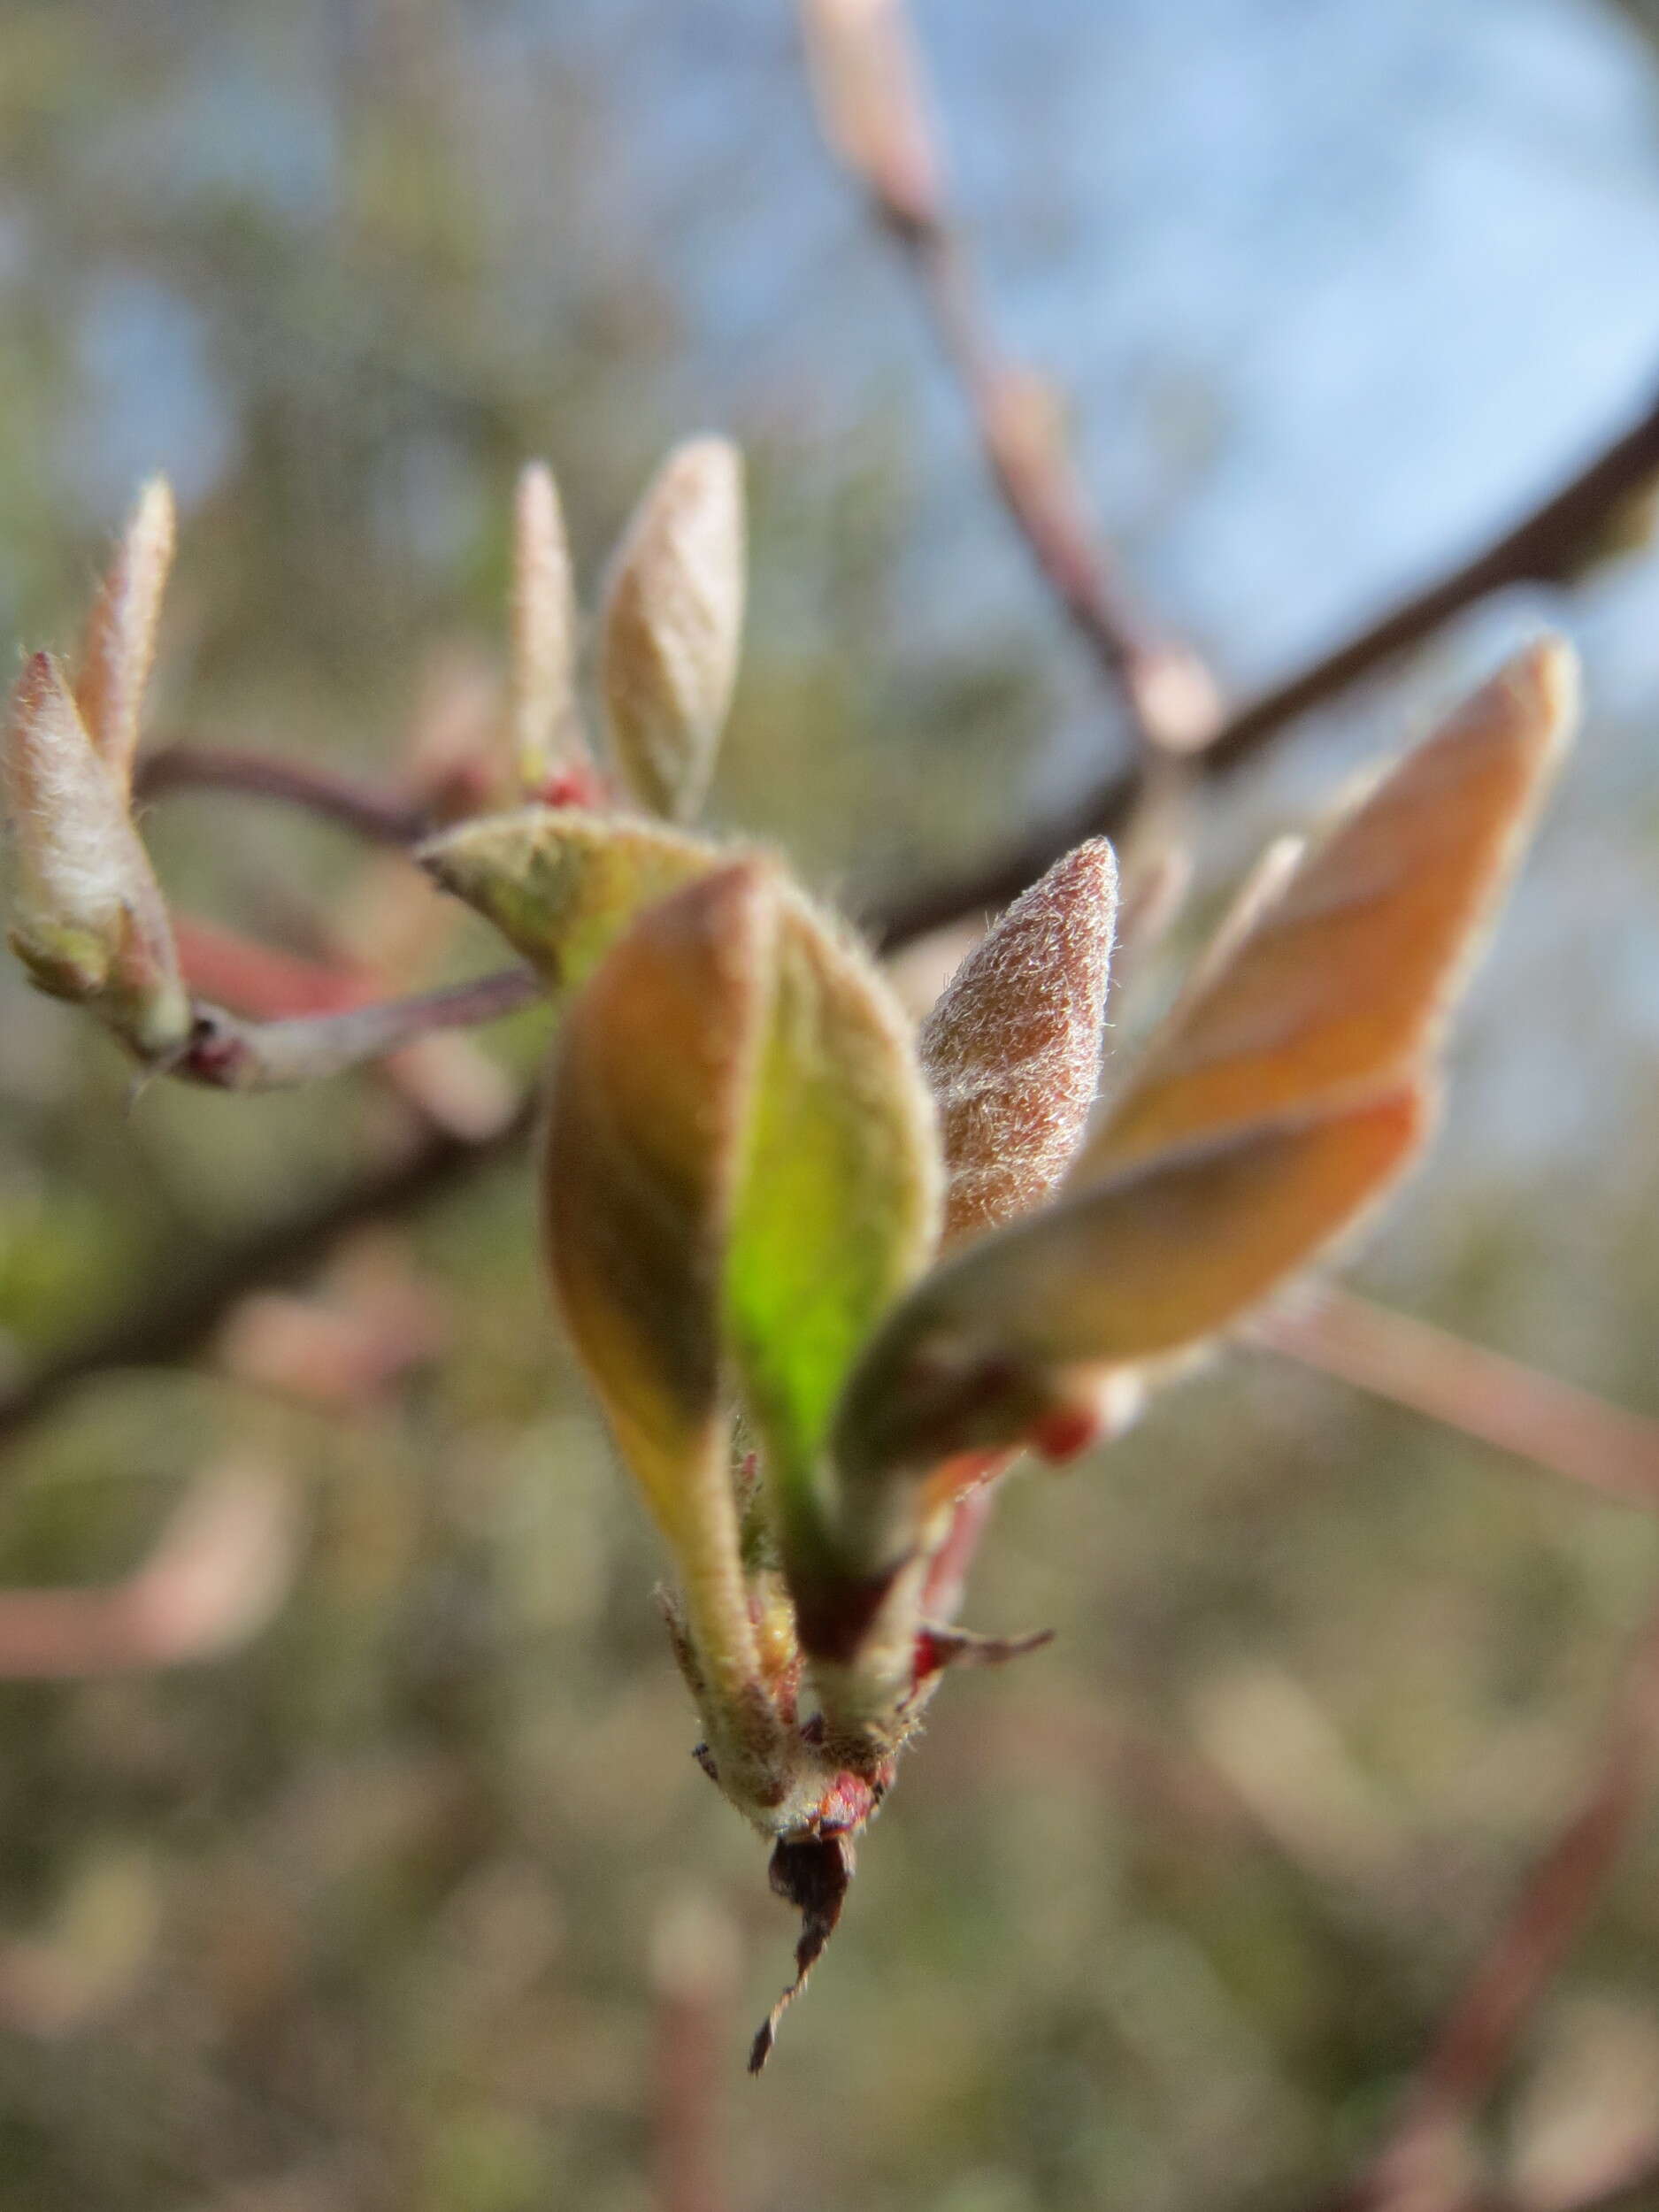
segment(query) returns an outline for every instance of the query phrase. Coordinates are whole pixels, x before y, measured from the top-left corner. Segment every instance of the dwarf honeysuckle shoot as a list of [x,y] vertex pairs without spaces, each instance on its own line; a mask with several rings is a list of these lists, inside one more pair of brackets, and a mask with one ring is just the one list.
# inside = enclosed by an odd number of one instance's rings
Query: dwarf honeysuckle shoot
[[754,2069],[838,1918],[861,1835],[949,1668],[1003,1659],[1041,1640],[972,1635],[954,1617],[992,1489],[1025,1452],[1061,1460],[1110,1436],[1143,1397],[1356,1225],[1417,1156],[1432,1122],[1441,1033],[1574,718],[1574,661],[1559,641],[1528,649],[1307,842],[1274,847],[1156,1033],[1094,1117],[1118,888],[1111,849],[1095,839],[1064,856],[987,932],[917,1032],[853,929],[811,897],[772,852],[694,831],[735,680],[745,580],[741,461],[729,443],[702,438],[672,454],[621,539],[596,620],[596,690],[607,745],[590,747],[574,649],[580,629],[554,480],[538,465],[520,480],[502,775],[519,803],[449,823],[415,847],[433,879],[490,921],[530,967],[445,994],[305,1023],[242,1023],[190,1001],[166,906],[130,817],[134,751],[173,534],[165,491],[147,491],[93,615],[75,683],[37,655],[15,688],[5,760],[14,946],[41,987],[86,1004],[146,1068],[233,1085],[332,1071],[442,1023],[485,1018],[536,991],[557,1013],[541,1140],[540,1223],[556,1307],[672,1561],[667,1629],[700,1720],[703,1770],[772,1847],[772,1885],[803,1916],[794,1979],[754,2042]]

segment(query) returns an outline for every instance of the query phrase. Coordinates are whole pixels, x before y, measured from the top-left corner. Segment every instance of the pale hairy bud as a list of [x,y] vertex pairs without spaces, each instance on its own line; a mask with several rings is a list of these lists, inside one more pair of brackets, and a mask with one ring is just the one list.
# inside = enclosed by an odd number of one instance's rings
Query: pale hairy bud
[[13,690],[3,763],[10,881],[11,943],[39,987],[54,995],[93,1005],[140,1057],[158,1058],[184,1041],[191,1021],[165,903],[120,792],[94,748],[61,671],[48,654],[36,654],[27,664]]
[[158,476],[143,485],[117,554],[105,576],[86,627],[75,695],[88,734],[123,800],[127,795],[139,739],[142,703],[154,661],[161,605],[175,549],[175,508],[167,480]]
[[527,465],[519,476],[515,502],[511,620],[511,732],[517,772],[522,787],[534,794],[541,791],[557,771],[587,764],[588,756],[575,681],[577,618],[570,553],[557,485],[549,469],[540,462]]
[[679,821],[694,818],[706,794],[735,683],[745,599],[746,557],[741,456],[731,441],[710,435],[675,448],[644,495],[614,556],[601,620],[600,680],[617,764],[634,795],[654,812]]
[[1096,1087],[1117,901],[1117,870],[1111,847],[1094,839],[1070,852],[1006,912],[964,963],[923,1025],[918,1042],[923,1068],[938,1104],[949,1182],[946,1217],[947,1241],[1009,1219],[1038,1202],[1069,1162],[1081,1136]]
[[889,221],[908,228],[923,229],[938,222],[941,195],[941,169],[910,22],[901,0],[803,0],[801,17],[810,82],[821,131],[833,152],[868,190]]

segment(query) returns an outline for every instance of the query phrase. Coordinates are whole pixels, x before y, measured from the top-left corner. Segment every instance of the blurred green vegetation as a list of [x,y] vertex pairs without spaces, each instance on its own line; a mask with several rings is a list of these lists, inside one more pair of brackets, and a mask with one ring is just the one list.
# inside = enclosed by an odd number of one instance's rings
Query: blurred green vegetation
[[[692,1916],[708,1961],[696,2020],[716,2043],[708,2122],[733,2212],[1148,2212],[1302,2202],[1370,2142],[1456,1979],[1575,1790],[1659,1559],[1647,1521],[1285,1365],[1241,1353],[1166,1402],[1106,1463],[1012,1489],[976,1581],[971,1619],[1061,1635],[1009,1674],[953,1684],[869,1845],[842,1931],[758,2088],[738,2076],[747,2031],[782,1979],[792,1930],[747,1839],[691,1764],[692,1723],[649,1595],[658,1561],[553,1336],[534,1257],[528,1165],[511,1164],[359,1247],[323,1291],[349,1306],[364,1277],[415,1285],[435,1315],[436,1349],[389,1387],[323,1410],[217,1371],[106,1376],[13,1452],[0,1510],[0,1581],[92,1581],[136,1561],[187,1477],[234,1448],[285,1468],[304,1504],[304,1553],[289,1602],[254,1644],[211,1667],[88,1684],[0,1686],[0,2208],[16,2212],[627,2212],[661,2201],[664,1929]],[[185,511],[155,726],[385,771],[500,652],[511,474],[529,453],[555,462],[587,578],[661,449],[721,401],[686,365],[680,274],[626,188],[637,152],[607,93],[662,30],[661,9],[526,42],[507,6],[13,4],[0,17],[0,630],[65,644],[134,476],[165,463]],[[750,451],[755,521],[750,641],[718,803],[864,897],[991,837],[1022,798],[1055,706],[1050,639],[1013,625],[920,660],[901,566],[922,516],[912,390],[875,380],[846,437],[803,395],[774,394],[722,420]],[[1632,803],[1572,792],[1471,1023],[1446,1140],[1363,1268],[1380,1292],[1653,1410],[1659,1033],[1587,987],[1655,918],[1653,782]],[[0,993],[0,1328],[12,1364],[195,1266],[214,1241],[347,1169],[396,1109],[369,1079],[316,1096],[242,1100],[155,1087],[134,1106],[104,1043],[7,974]],[[1526,2045],[1494,2137],[1542,2173],[1659,2109],[1659,1836],[1649,1823]],[[157,814],[156,849],[180,901],[303,952],[318,918],[375,906],[349,847],[273,811],[198,795]],[[523,1068],[544,1034],[528,1015],[491,1047]]]

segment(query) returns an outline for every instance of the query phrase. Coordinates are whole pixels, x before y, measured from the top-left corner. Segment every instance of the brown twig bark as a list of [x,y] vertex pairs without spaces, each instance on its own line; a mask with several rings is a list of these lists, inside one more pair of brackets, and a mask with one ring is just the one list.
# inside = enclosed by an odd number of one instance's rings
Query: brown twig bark
[[1310,1300],[1263,1314],[1248,1325],[1248,1339],[1621,1502],[1659,1509],[1659,1424],[1412,1317],[1384,1308],[1336,1286],[1325,1286]]

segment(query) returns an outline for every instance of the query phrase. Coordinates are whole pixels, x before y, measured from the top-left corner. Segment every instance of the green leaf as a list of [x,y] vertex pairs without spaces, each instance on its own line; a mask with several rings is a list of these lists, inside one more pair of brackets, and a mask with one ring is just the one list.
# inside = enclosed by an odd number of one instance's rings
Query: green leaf
[[780,898],[773,999],[747,1133],[726,1270],[726,1306],[735,1360],[781,1510],[786,1547],[799,1557],[823,1548],[823,1503],[817,1486],[831,1413],[845,1377],[880,1314],[925,1266],[937,1239],[941,1170],[932,1105],[921,1079],[905,1018],[861,949],[787,887]]
[[476,819],[429,839],[417,849],[416,857],[441,885],[492,922],[557,990],[580,983],[642,910],[731,857],[711,843],[629,817],[531,806],[504,814]]

